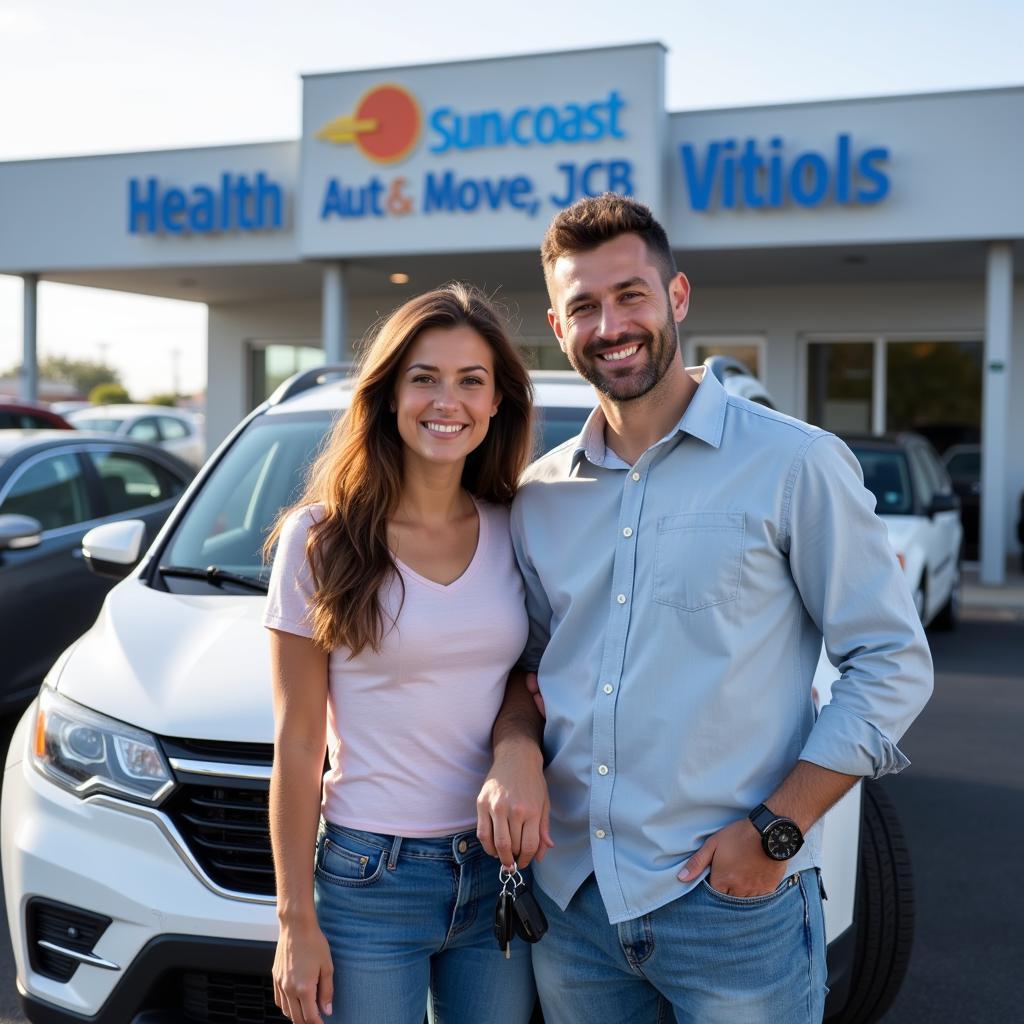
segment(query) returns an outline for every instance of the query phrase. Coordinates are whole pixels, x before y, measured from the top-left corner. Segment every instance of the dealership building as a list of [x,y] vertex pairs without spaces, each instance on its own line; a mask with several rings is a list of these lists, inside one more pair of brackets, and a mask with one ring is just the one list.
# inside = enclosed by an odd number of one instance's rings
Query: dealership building
[[645,45],[314,75],[303,78],[302,137],[284,142],[0,163],[0,272],[25,279],[25,391],[34,394],[38,281],[45,280],[202,302],[209,306],[207,433],[216,443],[283,378],[298,369],[347,358],[371,325],[407,297],[453,278],[475,281],[503,303],[534,366],[566,366],[547,324],[538,246],[551,215],[581,195],[614,190],[646,201],[665,225],[694,292],[680,335],[688,364],[715,352],[736,355],[758,372],[779,408],[842,434],[919,430],[941,450],[955,443],[982,443],[980,556],[983,582],[1002,582],[1009,553],[1017,552],[1017,507],[1024,484],[1024,400],[1024,324],[1024,288],[1013,271],[1024,264],[1024,87],[681,112],[666,110],[664,47]]

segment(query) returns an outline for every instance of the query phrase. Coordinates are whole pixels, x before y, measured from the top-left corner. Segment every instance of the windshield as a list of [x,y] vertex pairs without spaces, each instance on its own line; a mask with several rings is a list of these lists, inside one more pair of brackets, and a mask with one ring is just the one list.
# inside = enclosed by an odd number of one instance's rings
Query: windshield
[[68,418],[77,428],[84,430],[92,430],[100,432],[116,433],[125,420],[111,417],[107,418],[102,418],[87,416],[81,416],[77,417],[73,415]]
[[952,477],[961,478],[976,479],[980,477],[981,461],[980,451],[964,451],[953,455],[946,464],[947,471]]
[[912,495],[906,456],[901,451],[889,450],[865,449],[853,447],[853,452],[861,464],[866,487],[876,496],[876,511],[877,515],[911,514],[913,510]]
[[[325,411],[316,413],[265,415],[254,419],[218,465],[183,516],[160,559],[160,565],[180,570],[165,576],[164,584],[176,592],[222,592],[215,574],[205,573],[213,565],[222,574],[232,574],[266,582],[271,567],[263,562],[262,546],[280,510],[298,499],[308,467],[333,422],[334,413]],[[579,432],[589,409],[553,408],[535,412],[540,413],[536,441],[538,452],[546,451]],[[179,571],[188,568],[204,571],[187,575]]]
[[[205,569],[215,565],[220,571],[266,581],[271,567],[263,562],[261,548],[280,510],[298,500],[307,469],[331,425],[334,414],[326,411],[292,416],[268,415],[257,417],[231,447],[185,513],[161,558],[161,565]],[[200,580],[173,579],[173,589],[209,592],[212,586]]]

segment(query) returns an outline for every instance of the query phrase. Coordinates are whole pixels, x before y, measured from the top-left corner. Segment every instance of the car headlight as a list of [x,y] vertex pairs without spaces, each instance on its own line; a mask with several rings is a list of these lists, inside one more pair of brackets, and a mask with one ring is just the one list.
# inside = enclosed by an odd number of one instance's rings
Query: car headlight
[[158,803],[174,784],[174,779],[156,740],[151,734],[93,711],[62,696],[48,686],[42,686],[38,702],[31,758],[36,768],[52,782],[82,798],[101,792],[146,803]]

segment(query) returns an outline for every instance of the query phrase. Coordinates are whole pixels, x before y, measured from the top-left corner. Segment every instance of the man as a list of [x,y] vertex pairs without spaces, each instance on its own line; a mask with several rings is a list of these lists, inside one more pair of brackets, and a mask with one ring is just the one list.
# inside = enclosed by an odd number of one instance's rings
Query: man
[[[829,433],[727,394],[710,372],[684,370],[676,335],[689,303],[689,282],[677,269],[665,232],[641,203],[610,194],[580,201],[556,216],[541,246],[552,330],[573,366],[597,391],[599,404],[579,435],[530,467],[512,511],[513,541],[525,583],[532,631],[519,668],[537,673],[546,716],[543,724],[522,674],[513,675],[494,733],[494,766],[478,802],[480,840],[504,862],[530,862],[551,931],[534,949],[535,971],[547,1024],[667,1020],[700,1022],[821,1021],[825,991],[825,943],[819,878],[820,818],[857,780],[899,770],[908,763],[895,744],[924,704],[933,685],[930,654],[908,589],[852,453]],[[822,638],[838,672],[831,701],[816,719],[810,690]]]

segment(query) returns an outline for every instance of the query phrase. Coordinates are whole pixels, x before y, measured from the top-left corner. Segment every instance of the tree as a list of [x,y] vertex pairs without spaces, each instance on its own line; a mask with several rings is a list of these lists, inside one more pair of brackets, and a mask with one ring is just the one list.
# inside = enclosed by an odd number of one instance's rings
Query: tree
[[90,402],[96,405],[113,404],[118,404],[130,402],[129,392],[120,384],[107,382],[96,385],[89,393],[88,397]]
[[172,392],[153,394],[148,400],[148,404],[170,407],[175,407],[177,403],[178,395]]
[[[97,386],[103,384],[121,384],[120,376],[117,370],[100,361],[85,359],[74,359],[62,356],[47,356],[38,360],[38,373],[40,378],[69,383],[82,395],[87,395]],[[19,364],[10,371],[10,376],[16,377],[21,375],[22,368]]]

